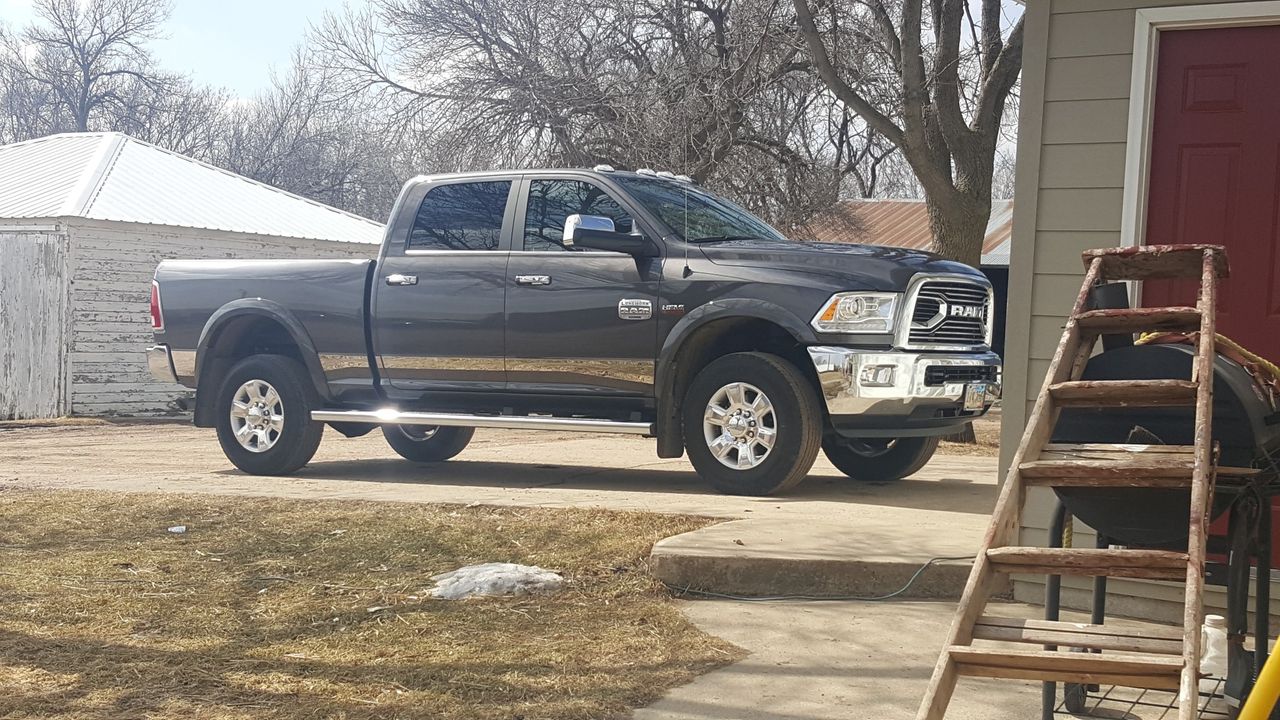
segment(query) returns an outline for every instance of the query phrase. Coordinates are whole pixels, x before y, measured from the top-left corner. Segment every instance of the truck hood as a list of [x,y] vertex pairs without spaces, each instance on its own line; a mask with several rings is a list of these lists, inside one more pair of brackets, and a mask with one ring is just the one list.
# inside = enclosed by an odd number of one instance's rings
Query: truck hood
[[787,242],[759,239],[703,243],[698,245],[709,261],[718,265],[783,269],[838,279],[849,289],[904,291],[912,277],[918,273],[950,273],[971,275],[978,279],[985,278],[980,272],[965,264],[944,260],[928,252],[891,247],[838,243]]

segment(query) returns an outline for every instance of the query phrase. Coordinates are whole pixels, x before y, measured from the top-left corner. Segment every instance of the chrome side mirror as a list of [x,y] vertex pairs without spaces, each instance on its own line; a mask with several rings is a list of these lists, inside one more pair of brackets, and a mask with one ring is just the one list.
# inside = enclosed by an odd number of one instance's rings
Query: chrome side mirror
[[615,232],[615,226],[613,220],[602,216],[575,214],[568,215],[565,221],[562,238],[562,245],[567,248],[573,247],[581,231]]

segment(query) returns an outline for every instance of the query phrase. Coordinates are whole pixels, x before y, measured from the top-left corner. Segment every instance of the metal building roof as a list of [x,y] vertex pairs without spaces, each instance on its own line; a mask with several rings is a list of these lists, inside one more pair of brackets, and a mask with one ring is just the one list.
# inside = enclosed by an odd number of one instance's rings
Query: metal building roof
[[[841,200],[810,223],[808,228],[816,240],[827,242],[844,242],[901,247],[922,250],[930,250],[933,240],[926,206],[923,200],[899,199]],[[1007,267],[1010,260],[1011,236],[1014,201],[1010,200],[994,200],[984,239],[981,265]]]
[[379,244],[383,236],[383,225],[118,133],[73,133],[59,134],[0,147],[0,218],[28,219],[73,217],[225,231],[260,235]]

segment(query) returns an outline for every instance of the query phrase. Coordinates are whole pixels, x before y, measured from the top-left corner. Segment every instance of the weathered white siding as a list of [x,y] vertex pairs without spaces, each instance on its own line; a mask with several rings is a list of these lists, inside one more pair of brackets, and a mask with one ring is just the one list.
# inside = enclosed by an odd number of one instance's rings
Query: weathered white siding
[[69,330],[67,239],[61,232],[9,230],[0,226],[0,420],[56,417],[65,414],[67,405],[67,375],[66,354]]
[[145,349],[152,341],[149,314],[150,283],[157,265],[164,259],[250,258],[261,259],[372,257],[377,251],[377,245],[258,236],[216,231],[73,219],[70,227],[72,279],[71,293],[70,400],[73,414],[144,416],[178,413],[173,402],[190,394],[183,386],[154,382],[146,365]]
[[[1020,114],[1018,171],[1006,337],[1004,425],[1002,429],[1001,473],[1007,469],[1060,337],[1062,325],[1083,281],[1082,250],[1120,244],[1130,88],[1133,60],[1136,11],[1141,8],[1208,3],[1203,0],[1030,0],[1026,5],[1026,33]],[[1182,597],[1167,583],[1116,579],[1110,583],[1112,607],[1131,614],[1180,619]],[[1024,543],[1044,544],[1055,499],[1051,490],[1031,487],[1022,521]],[[1042,598],[1041,577],[1015,582],[1015,596],[1034,602]],[[1088,580],[1064,578],[1064,600],[1084,600],[1077,590],[1088,586]],[[1221,608],[1224,597],[1212,588],[1207,595],[1207,604]],[[1092,547],[1093,538],[1081,527],[1075,542]],[[1280,602],[1273,601],[1271,613],[1280,612]]]

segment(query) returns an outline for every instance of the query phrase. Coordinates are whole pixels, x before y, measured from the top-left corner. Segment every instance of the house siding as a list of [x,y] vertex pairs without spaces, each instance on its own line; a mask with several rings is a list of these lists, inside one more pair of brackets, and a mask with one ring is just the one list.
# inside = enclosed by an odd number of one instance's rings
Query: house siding
[[[1023,70],[1016,214],[1012,239],[1013,253],[1006,333],[1010,353],[1006,367],[1006,393],[1000,469],[1006,473],[1060,337],[1062,325],[1083,280],[1082,250],[1120,244],[1136,11],[1140,8],[1219,4],[1195,0],[1148,2],[1129,0],[1029,0],[1026,13],[1026,48]],[[1180,618],[1181,595],[1168,584],[1145,581],[1117,581],[1110,583],[1110,606],[1119,613],[1175,620]],[[1044,544],[1055,498],[1049,490],[1031,488],[1022,520],[1023,543]],[[1015,597],[1032,602],[1044,599],[1041,578],[1015,578]],[[1064,579],[1064,603],[1087,606],[1087,583]],[[1225,596],[1211,589],[1206,598],[1210,605],[1221,608]],[[1085,527],[1077,527],[1076,543],[1093,543]],[[1280,603],[1273,601],[1271,613],[1280,612]],[[1013,354],[1025,347],[1023,358]],[[1044,40],[1043,50],[1033,44]]]
[[66,355],[69,332],[69,291],[66,235],[57,230],[25,230],[0,228],[0,420],[56,417],[65,414],[67,406],[67,378]]
[[161,259],[292,258],[367,258],[377,252],[376,245],[248,235],[235,233],[123,223],[72,220],[70,230],[71,261],[69,374],[70,412],[79,415],[151,416],[181,413],[174,402],[190,396],[190,390],[179,385],[155,382],[148,369],[144,350],[153,342],[149,314],[150,282]]

